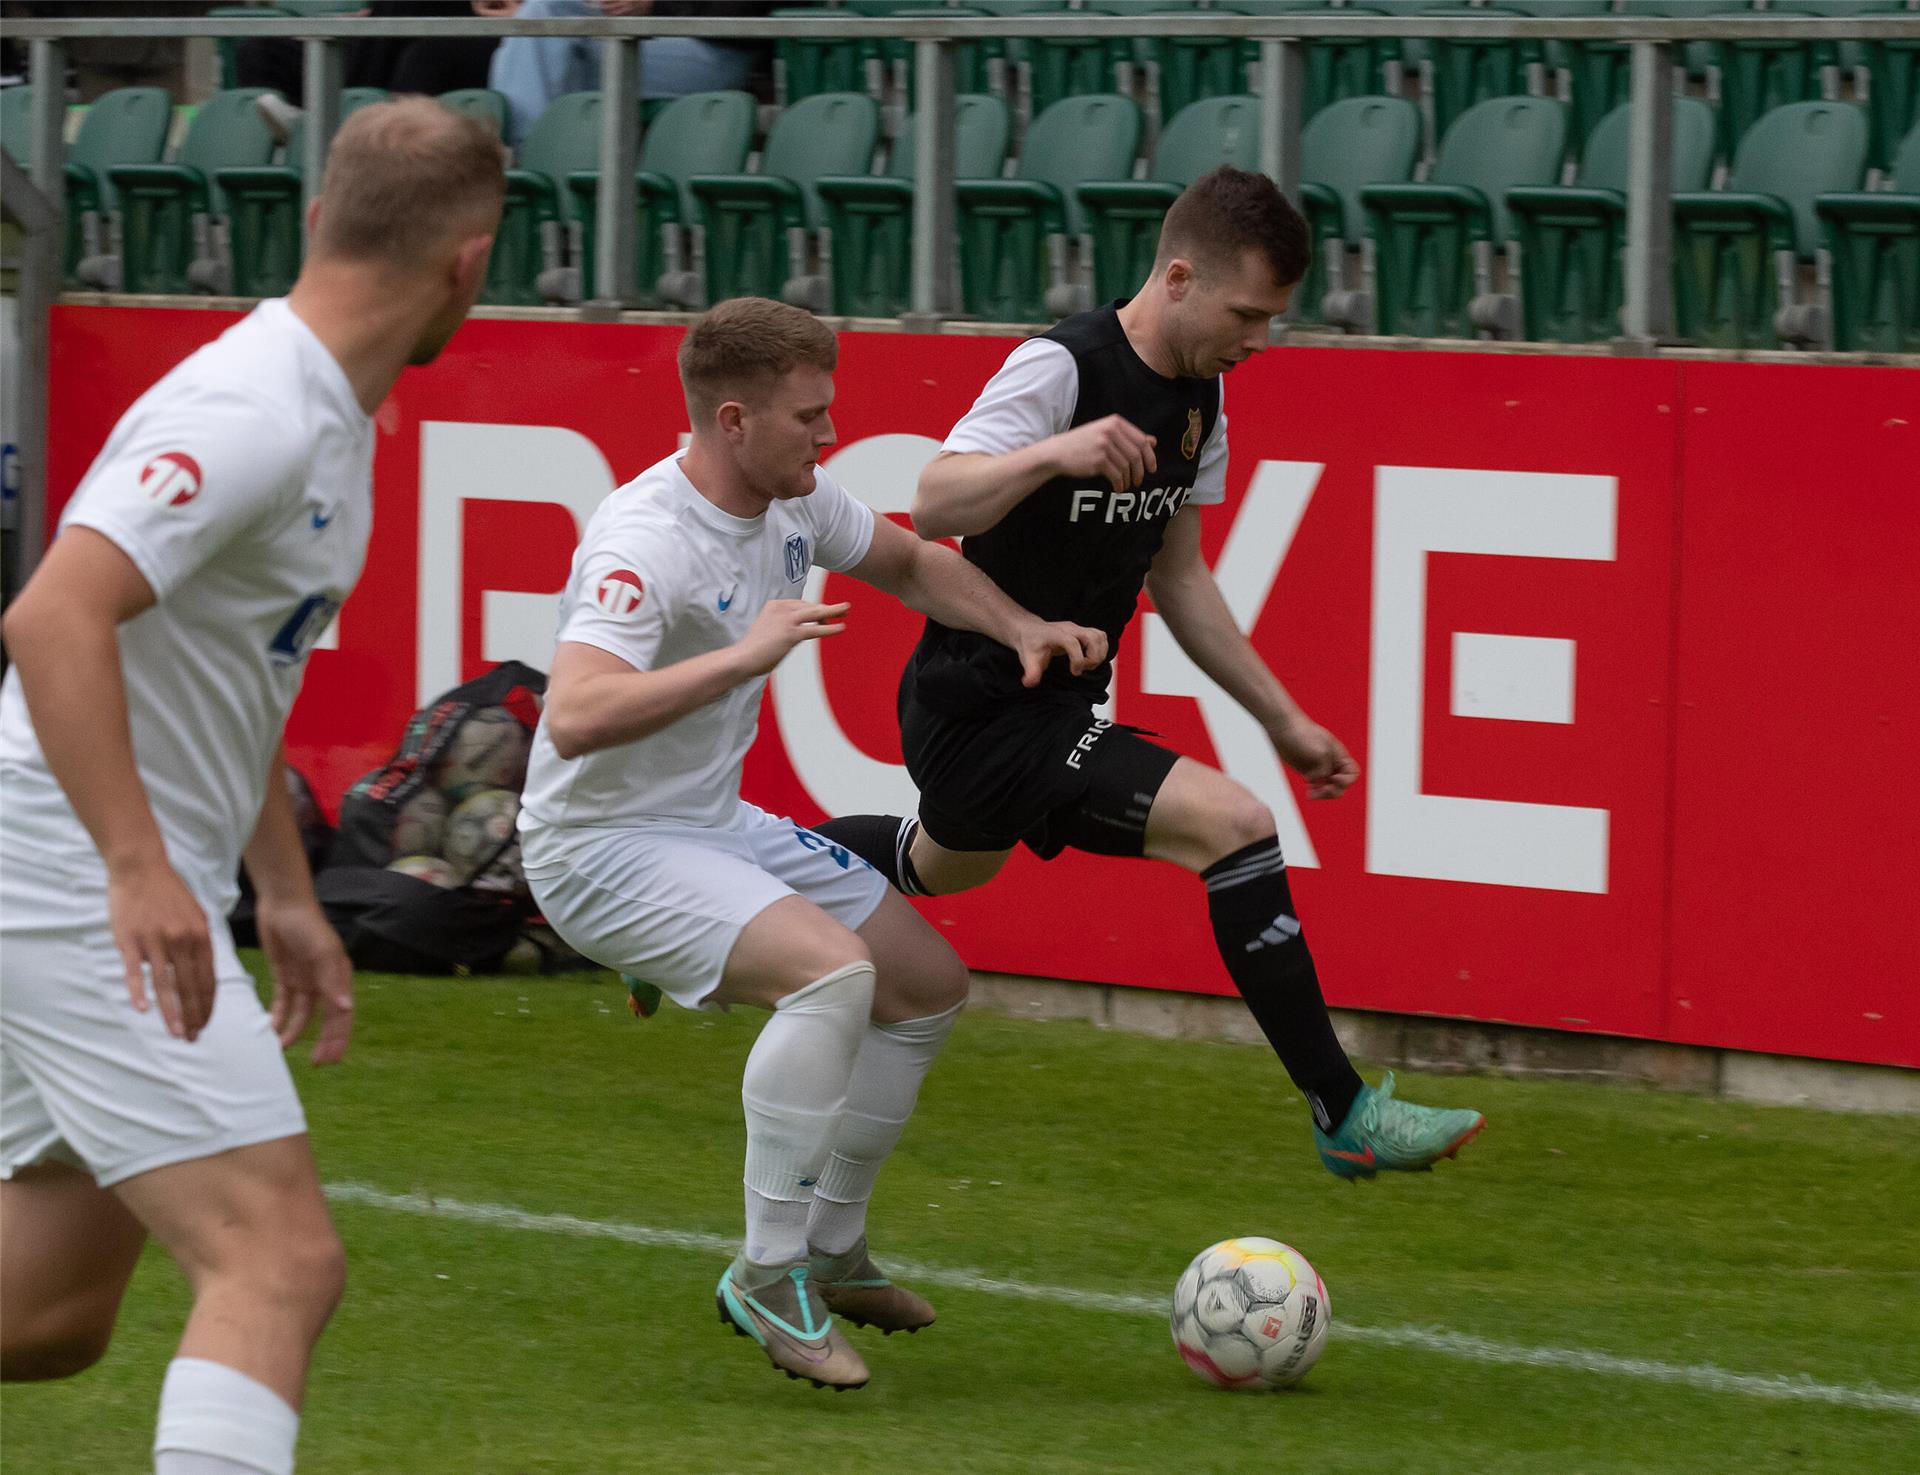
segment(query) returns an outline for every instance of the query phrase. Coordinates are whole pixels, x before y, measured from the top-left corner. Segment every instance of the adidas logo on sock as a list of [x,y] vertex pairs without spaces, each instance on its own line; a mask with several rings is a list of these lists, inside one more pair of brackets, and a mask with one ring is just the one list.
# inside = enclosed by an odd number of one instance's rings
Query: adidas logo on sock
[[1266,947],[1281,945],[1299,936],[1302,930],[1301,925],[1295,917],[1283,913],[1275,918],[1257,938],[1247,944],[1245,950],[1250,953]]

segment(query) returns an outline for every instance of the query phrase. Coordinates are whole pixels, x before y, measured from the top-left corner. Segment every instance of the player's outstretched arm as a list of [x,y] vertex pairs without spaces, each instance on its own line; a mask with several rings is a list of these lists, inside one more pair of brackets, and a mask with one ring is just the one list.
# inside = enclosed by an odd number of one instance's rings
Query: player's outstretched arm
[[270,1019],[283,1048],[290,1048],[308,1028],[318,1003],[321,1023],[311,1058],[315,1065],[331,1064],[343,1056],[350,1036],[353,1010],[352,966],[339,937],[320,908],[290,797],[283,751],[277,752],[270,772],[258,822],[242,858],[255,894],[256,927],[275,982]]
[[1069,623],[1043,621],[1013,601],[976,567],[943,544],[921,542],[884,517],[875,519],[873,540],[864,559],[849,571],[853,576],[898,598],[901,602],[947,626],[986,634],[1020,654],[1026,686],[1036,685],[1053,659],[1064,657],[1075,675],[1099,667],[1108,658],[1105,632]]
[[922,470],[911,513],[916,531],[924,539],[973,536],[991,529],[1038,487],[1057,476],[1101,477],[1118,492],[1138,486],[1156,467],[1153,438],[1116,414],[1000,454],[957,452],[940,454]]
[[1338,798],[1358,777],[1358,767],[1338,738],[1309,719],[1240,630],[1201,553],[1199,508],[1195,506],[1183,509],[1170,523],[1163,543],[1145,583],[1157,611],[1181,648],[1210,679],[1260,722],[1282,759],[1307,779],[1310,798]]
[[64,530],[4,618],[4,636],[46,761],[99,851],[107,871],[110,924],[125,967],[130,1001],[144,1011],[156,997],[170,1033],[192,1041],[210,1018],[214,997],[214,969],[207,920],[201,905],[172,867],[135,763],[116,627],[154,605],[154,590],[134,562],[109,538],[87,526]]
[[543,722],[558,754],[567,759],[638,740],[661,730],[745,682],[770,672],[789,651],[804,641],[841,634],[849,605],[782,599],[767,604],[744,636],[732,645],[653,670],[641,670],[607,650],[579,641],[562,641],[558,647],[549,679]]

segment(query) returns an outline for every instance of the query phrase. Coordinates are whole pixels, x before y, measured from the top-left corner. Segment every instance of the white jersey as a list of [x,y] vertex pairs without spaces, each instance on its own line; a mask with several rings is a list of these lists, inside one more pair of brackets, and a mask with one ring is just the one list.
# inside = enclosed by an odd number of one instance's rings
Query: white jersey
[[[61,517],[61,528],[88,527],[107,537],[135,563],[155,594],[156,604],[118,629],[135,759],[173,866],[204,902],[223,914],[235,901],[238,860],[258,820],[270,767],[310,651],[358,580],[370,535],[372,428],[337,361],[283,300],[270,300],[161,378],[119,421]],[[7,840],[78,876],[101,877],[100,857],[44,760],[15,671],[9,670],[0,697],[0,806]]]
[[[844,571],[864,559],[873,534],[873,513],[818,468],[813,493],[773,504],[756,519],[734,517],[712,504],[685,478],[677,454],[656,464],[615,492],[597,509],[575,554],[561,605],[558,640],[595,646],[646,672],[732,645],[743,636],[768,602],[801,597],[813,565]],[[742,763],[757,730],[764,675],[743,684],[643,739],[568,760],[559,756],[542,721],[534,738],[520,821],[524,833],[547,827],[619,827],[651,823],[715,827],[731,824],[737,816]]]

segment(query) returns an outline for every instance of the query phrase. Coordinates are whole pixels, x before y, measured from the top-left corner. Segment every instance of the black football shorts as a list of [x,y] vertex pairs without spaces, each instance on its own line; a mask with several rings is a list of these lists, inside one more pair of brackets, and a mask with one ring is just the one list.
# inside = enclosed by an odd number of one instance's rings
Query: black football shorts
[[1016,701],[983,714],[957,717],[932,712],[903,691],[900,712],[905,763],[921,794],[920,821],[929,838],[951,851],[1001,851],[1023,843],[1044,860],[1070,848],[1106,855],[1138,856],[1143,853],[1146,823],[1154,798],[1180,755],[1149,740],[1140,729],[1095,717],[1090,707],[1079,701]]

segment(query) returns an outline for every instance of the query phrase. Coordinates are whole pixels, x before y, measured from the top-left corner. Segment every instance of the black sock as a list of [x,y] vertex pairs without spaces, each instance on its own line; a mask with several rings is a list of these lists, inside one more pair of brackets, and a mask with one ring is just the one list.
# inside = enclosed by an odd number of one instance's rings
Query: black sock
[[1295,913],[1278,839],[1266,838],[1233,853],[1203,871],[1216,943],[1235,985],[1295,1084],[1305,1095],[1323,1132],[1342,1124],[1363,1083],[1348,1060],[1332,1028],[1310,954]]
[[866,860],[884,875],[902,893],[911,896],[928,895],[914,868],[910,854],[912,839],[918,828],[918,819],[884,815],[853,815],[832,819],[812,827],[814,831]]

